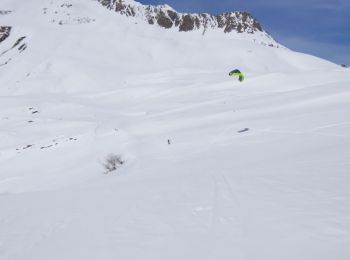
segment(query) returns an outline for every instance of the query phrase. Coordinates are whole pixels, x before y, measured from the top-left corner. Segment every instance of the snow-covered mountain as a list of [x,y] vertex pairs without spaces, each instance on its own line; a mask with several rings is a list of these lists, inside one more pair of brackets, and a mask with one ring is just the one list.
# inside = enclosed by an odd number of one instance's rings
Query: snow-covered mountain
[[[350,155],[350,78],[349,69],[309,55],[294,52],[277,44],[249,14],[228,12],[223,28],[219,23],[219,16],[180,14],[167,6],[149,7],[130,1],[125,2],[88,0],[0,0],[0,203],[0,260],[111,259],[135,260],[182,259],[227,259],[345,260],[349,259],[350,225],[349,159]],[[244,72],[245,79],[242,83],[227,74],[235,68]],[[184,32],[179,28],[190,18],[193,30]],[[238,19],[231,31],[227,29],[233,16]],[[113,160],[118,168],[113,170]]]
[[100,3],[108,8],[128,17],[136,17],[140,18],[151,25],[156,24],[166,29],[175,28],[181,32],[186,32],[196,30],[201,30],[203,34],[209,30],[221,30],[226,33],[232,33],[230,32],[241,33],[258,34],[263,37],[268,39],[270,47],[279,45],[276,43],[272,43],[272,37],[265,31],[263,29],[259,22],[250,14],[246,12],[229,12],[217,15],[212,15],[205,13],[199,14],[177,13],[174,9],[167,5],[151,6],[153,5],[143,5],[132,0],[98,0]]

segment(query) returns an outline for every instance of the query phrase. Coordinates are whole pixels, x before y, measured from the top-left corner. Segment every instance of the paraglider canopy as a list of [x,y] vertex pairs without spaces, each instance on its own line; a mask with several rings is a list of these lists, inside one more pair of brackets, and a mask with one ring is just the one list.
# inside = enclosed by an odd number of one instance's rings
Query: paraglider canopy
[[239,81],[242,82],[244,80],[244,76],[242,72],[241,74],[241,71],[237,69],[234,70],[229,73],[229,76],[237,76],[239,77]]

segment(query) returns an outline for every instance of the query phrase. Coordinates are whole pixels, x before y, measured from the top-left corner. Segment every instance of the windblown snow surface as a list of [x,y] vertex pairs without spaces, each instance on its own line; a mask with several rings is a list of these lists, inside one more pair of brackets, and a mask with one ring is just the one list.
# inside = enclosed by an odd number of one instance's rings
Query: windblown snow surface
[[[31,0],[25,1],[1,0],[1,9],[13,11],[0,17],[1,24],[12,26],[11,34],[0,46],[1,60],[0,79],[0,260],[89,259],[152,260],[193,259],[300,260],[348,260],[350,254],[350,71],[327,61],[283,48],[272,48],[261,45],[252,34],[224,34],[220,31],[181,33],[148,25],[133,18],[126,18],[106,9],[95,1],[84,0],[59,1]],[[125,162],[120,168],[107,174],[103,165],[109,154],[120,155]],[[244,72],[247,79],[241,83],[227,75],[229,71],[237,68]],[[21,52],[10,47],[22,36],[28,48]]]

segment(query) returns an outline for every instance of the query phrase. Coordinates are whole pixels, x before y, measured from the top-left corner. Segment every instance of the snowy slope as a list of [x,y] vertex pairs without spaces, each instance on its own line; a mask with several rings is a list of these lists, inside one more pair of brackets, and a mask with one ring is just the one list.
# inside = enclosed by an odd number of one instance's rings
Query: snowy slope
[[105,7],[122,15],[129,17],[137,17],[141,22],[157,26],[175,31],[186,32],[200,31],[204,35],[213,31],[218,31],[226,33],[242,34],[242,33],[250,35],[254,41],[266,46],[275,47],[280,48],[280,44],[275,41],[269,33],[264,30],[259,22],[250,14],[246,12],[234,11],[236,12],[227,12],[216,15],[212,15],[207,13],[179,13],[171,7],[167,5],[159,5],[155,6],[142,4],[133,0],[97,0]]
[[[349,70],[312,56],[293,52],[285,48],[273,48],[262,45],[248,34],[225,34],[216,30],[204,35],[199,31],[184,33],[148,25],[133,17],[127,17],[107,10],[96,1],[80,0],[58,1],[32,0],[24,1],[2,0],[0,9],[13,11],[0,17],[2,26],[12,26],[10,36],[0,44],[0,65],[0,81],[0,259],[133,259],[345,259],[350,258],[350,193],[349,189],[350,151],[350,75]],[[103,164],[110,153],[121,155],[126,164],[115,172],[106,174]],[[247,76],[243,84],[228,76],[228,72],[237,67]],[[18,48],[26,43],[24,51]]]

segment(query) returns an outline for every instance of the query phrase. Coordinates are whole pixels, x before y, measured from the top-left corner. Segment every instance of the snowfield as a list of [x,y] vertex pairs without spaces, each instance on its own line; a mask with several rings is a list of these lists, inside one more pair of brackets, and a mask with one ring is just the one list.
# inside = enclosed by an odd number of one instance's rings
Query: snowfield
[[[176,260],[180,259],[223,260],[241,259],[248,260],[350,260],[350,71],[327,61],[283,48],[272,48],[263,45],[264,36],[244,34],[224,34],[218,31],[181,33],[148,25],[134,18],[120,16],[91,0],[31,0],[25,1],[1,0],[0,10],[12,10],[10,14],[0,15],[0,25],[12,26],[11,34],[0,46],[0,65],[0,82],[0,260],[120,259],[125,260]],[[125,162],[120,168],[107,174],[103,165],[109,154],[120,155]],[[246,76],[244,83],[228,76],[229,70],[239,68]],[[22,51],[12,47],[21,36],[27,48]]]

